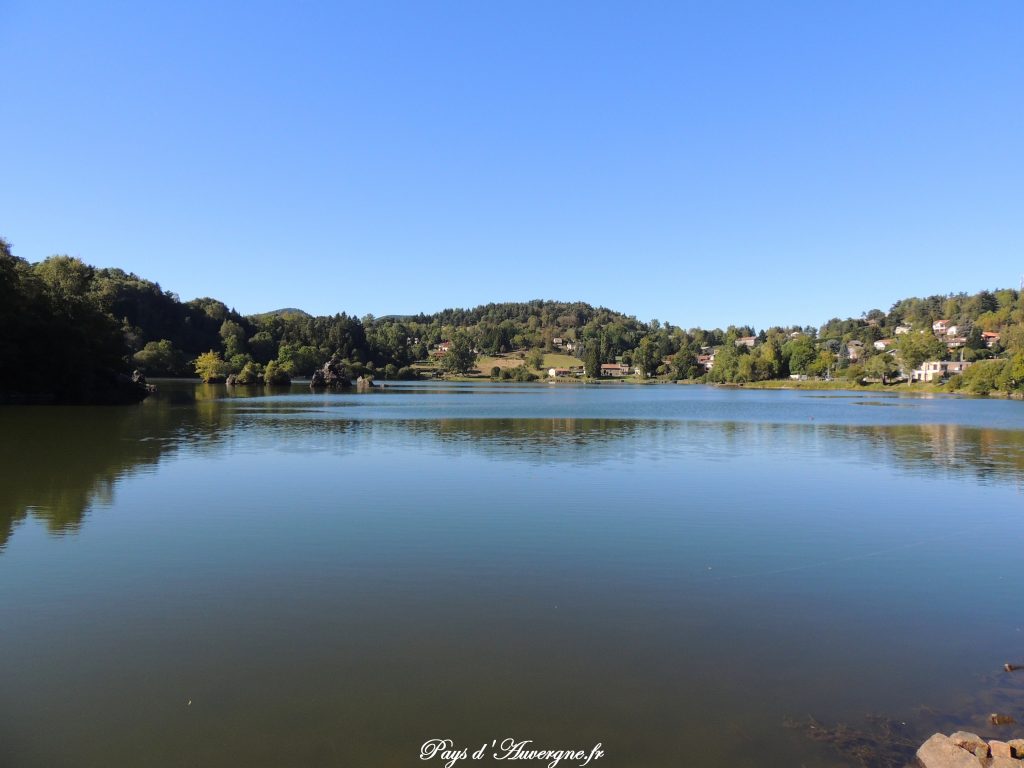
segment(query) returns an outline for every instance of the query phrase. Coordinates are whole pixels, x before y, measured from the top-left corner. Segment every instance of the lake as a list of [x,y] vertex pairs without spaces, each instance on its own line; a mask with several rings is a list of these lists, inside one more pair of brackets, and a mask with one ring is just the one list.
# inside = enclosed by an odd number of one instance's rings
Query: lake
[[470,750],[510,737],[547,749],[603,749],[594,766],[843,766],[857,763],[785,724],[792,720],[863,725],[868,714],[890,718],[914,741],[943,726],[985,728],[988,712],[1021,704],[999,675],[1004,662],[1023,662],[1024,402],[867,393],[768,391],[682,386],[396,383],[367,394],[311,394],[299,384],[271,395],[187,382],[161,382],[159,393],[139,406],[119,408],[0,408],[0,766],[441,766],[418,758],[424,741],[445,737]]

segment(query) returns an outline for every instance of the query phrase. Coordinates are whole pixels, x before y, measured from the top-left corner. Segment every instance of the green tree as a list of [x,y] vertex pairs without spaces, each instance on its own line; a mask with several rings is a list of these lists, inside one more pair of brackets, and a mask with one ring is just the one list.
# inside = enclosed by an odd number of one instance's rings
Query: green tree
[[1000,390],[1007,391],[1024,390],[1024,352],[1017,352],[1005,362],[997,379],[997,385]]
[[699,377],[701,374],[697,359],[697,354],[690,346],[683,346],[672,358],[672,375],[678,379],[691,379]]
[[264,374],[263,367],[258,363],[254,361],[248,361],[234,377],[234,383],[238,385],[254,385],[262,382],[264,378]]
[[866,361],[863,366],[863,371],[866,376],[880,380],[882,384],[887,384],[889,379],[898,374],[899,369],[891,354],[882,353],[873,356]]
[[544,350],[539,348],[534,348],[529,351],[526,356],[525,361],[528,366],[535,369],[542,369],[544,365]]
[[138,352],[133,357],[133,364],[149,376],[181,376],[187,371],[187,365],[185,355],[174,347],[170,340],[150,341]]
[[246,351],[246,336],[244,328],[238,323],[229,319],[225,319],[222,324],[219,333],[224,346],[224,353],[226,358],[230,359]]
[[775,379],[783,375],[785,366],[784,356],[781,345],[776,337],[772,336],[757,348],[757,362],[755,369],[759,380]]
[[278,346],[270,332],[266,331],[260,331],[252,336],[248,342],[249,351],[255,361],[265,365],[277,356]]
[[943,359],[947,350],[946,346],[930,332],[921,331],[902,334],[899,336],[896,344],[897,354],[904,375],[909,378],[912,371],[920,367],[923,362],[930,360],[939,360]]
[[222,382],[230,372],[230,365],[223,360],[219,352],[211,350],[198,356],[194,363],[194,367],[196,372],[205,383]]
[[464,375],[470,371],[475,364],[477,356],[470,338],[464,333],[460,332],[452,335],[447,352],[443,355],[440,362],[442,369],[450,373]]
[[1001,360],[988,360],[975,363],[963,371],[960,378],[960,387],[973,394],[986,395],[992,391],[1000,388],[1000,375],[1002,374],[1005,361]]
[[600,378],[601,374],[601,343],[599,339],[595,338],[587,342],[584,351],[584,369],[585,375],[591,378]]
[[646,378],[656,374],[656,371],[661,361],[661,356],[657,343],[649,336],[645,336],[633,353],[633,362],[640,369],[641,377]]
[[291,378],[283,366],[272,360],[267,365],[264,374],[264,383],[269,386],[290,384]]
[[[750,356],[748,348],[744,346],[737,347],[732,333],[726,337],[725,343],[718,347],[715,354],[714,365],[708,376],[709,381],[722,383],[735,382],[739,380],[741,359]],[[743,377],[752,376],[752,363],[747,363],[744,368]]]
[[823,377],[827,376],[831,370],[835,367],[836,361],[835,355],[827,349],[821,349],[812,363],[806,367],[808,375]]
[[323,357],[315,347],[307,345],[290,344],[284,343],[279,347],[277,362],[291,376],[309,376],[322,363]]
[[801,335],[787,342],[782,349],[783,355],[788,361],[788,368],[791,373],[804,374],[809,374],[811,366],[817,358],[817,350],[814,342],[809,336]]

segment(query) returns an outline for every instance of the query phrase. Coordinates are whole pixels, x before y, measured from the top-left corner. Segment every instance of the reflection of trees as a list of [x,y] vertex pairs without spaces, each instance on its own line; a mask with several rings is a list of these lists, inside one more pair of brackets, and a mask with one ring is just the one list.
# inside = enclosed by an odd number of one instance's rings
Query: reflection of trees
[[872,453],[878,450],[885,450],[900,468],[916,472],[943,473],[958,475],[969,475],[983,482],[1000,479],[1024,480],[1024,431],[966,427],[944,424],[930,425],[920,425],[837,427],[825,428],[829,432],[838,432],[837,437],[857,437],[855,442]]
[[0,549],[5,545],[16,523],[31,513],[55,533],[76,531],[92,504],[110,502],[116,481],[142,467],[156,464],[164,454],[192,442],[216,440],[223,425],[223,412],[213,404],[196,403],[187,393],[177,392],[174,398],[155,399],[136,406],[114,407],[37,407],[11,408],[0,410],[0,463],[5,477],[0,486]]
[[90,506],[110,500],[118,480],[177,451],[230,450],[237,440],[258,440],[303,451],[324,450],[342,454],[392,443],[416,450],[439,450],[452,456],[474,454],[501,460],[537,463],[593,464],[608,461],[692,455],[725,461],[769,451],[851,458],[866,464],[890,465],[911,473],[970,476],[980,482],[1024,482],[1024,432],[943,425],[854,426],[815,424],[567,418],[363,418],[358,408],[324,407],[322,398],[271,399],[258,397],[224,398],[225,388],[184,383],[162,386],[159,394],[138,406],[119,408],[9,408],[0,410],[0,468],[0,549],[6,543],[16,522],[31,514],[56,533],[77,530]]
[[625,447],[621,441],[641,430],[664,429],[667,424],[611,419],[447,419],[410,421],[400,422],[400,428],[405,432],[441,441],[448,448],[466,445],[468,450],[495,454],[507,458],[533,458],[544,461],[555,460],[577,461],[604,458],[608,454],[619,455]]

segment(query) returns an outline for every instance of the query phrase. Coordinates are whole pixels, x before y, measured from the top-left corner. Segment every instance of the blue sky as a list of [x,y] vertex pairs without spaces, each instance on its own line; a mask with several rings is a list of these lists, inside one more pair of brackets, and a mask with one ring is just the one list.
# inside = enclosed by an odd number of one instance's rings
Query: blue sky
[[532,298],[578,299],[685,326],[812,324],[889,305],[903,296],[1017,286],[1024,268],[1024,2],[582,3],[58,3],[0,0],[0,152],[0,233],[29,261],[60,252],[136,272],[187,298],[210,294],[247,313],[294,305],[315,313],[393,314]]

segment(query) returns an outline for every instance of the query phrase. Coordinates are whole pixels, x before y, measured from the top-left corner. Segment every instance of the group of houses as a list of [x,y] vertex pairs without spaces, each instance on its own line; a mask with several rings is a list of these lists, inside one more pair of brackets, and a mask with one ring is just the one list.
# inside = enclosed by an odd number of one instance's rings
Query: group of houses
[[[617,363],[602,364],[600,373],[601,377],[619,378],[631,375],[635,371],[632,367],[628,365]],[[548,369],[548,376],[551,378],[580,378],[585,376],[585,370],[583,366],[573,366],[571,367],[553,367]]]
[[[963,353],[960,360],[927,360],[907,375],[911,382],[935,382],[961,373],[972,363],[962,359]],[[941,319],[932,323],[932,331],[951,351],[964,348],[968,340],[965,329],[957,323]],[[893,337],[876,340],[870,343],[877,352],[895,354],[898,336],[913,332],[913,326],[900,324],[894,328]],[[632,366],[617,362],[601,364],[600,377],[620,378],[629,376],[637,372]],[[548,377],[553,379],[582,378],[587,374],[583,366],[552,367],[547,370]],[[858,340],[851,340],[844,343],[845,350],[837,355],[845,354],[854,364],[865,357],[865,343]],[[714,368],[716,352],[715,347],[705,346],[697,357],[697,363],[706,373]],[[569,338],[553,337],[552,346],[559,351],[573,352],[579,346]],[[980,335],[986,347],[991,348],[1000,342],[1000,333],[985,331]],[[757,336],[743,336],[735,339],[735,345],[753,349],[757,343]],[[443,341],[430,350],[432,355],[440,356],[448,351],[451,342]],[[789,338],[799,337],[801,332],[793,332]],[[793,374],[791,378],[807,378],[799,374]],[[673,362],[667,358],[663,362],[668,366]],[[868,323],[878,325],[876,320]]]
[[[963,372],[972,362],[962,360],[934,360],[926,361],[919,367],[909,372],[908,380],[916,382],[931,382],[938,381]],[[962,327],[947,320],[936,320],[932,326],[932,331],[951,351],[964,348],[967,343],[967,338]],[[845,352],[851,362],[857,362],[865,357],[865,344],[858,340],[851,340],[845,343]],[[711,371],[714,366],[716,350],[711,347],[703,347],[697,358],[698,365],[705,371]],[[879,352],[894,354],[896,350],[897,338],[884,338],[872,342],[872,347]],[[986,347],[991,348],[1000,342],[1000,333],[985,331],[980,335]],[[734,342],[737,347],[754,348],[758,339],[753,336],[737,337]],[[897,325],[894,330],[895,336],[913,332],[912,325]],[[792,374],[791,379],[807,379],[806,375]],[[800,332],[790,333],[790,338],[800,337]]]
[[576,349],[577,344],[572,340],[560,337],[554,337],[552,340],[552,346],[556,349],[571,352]]

